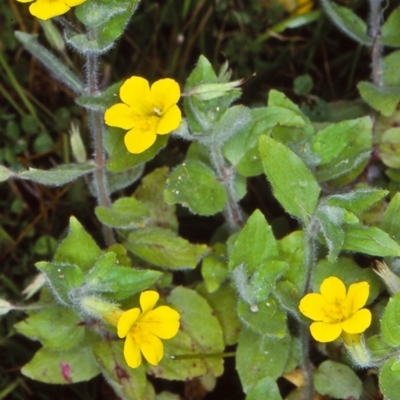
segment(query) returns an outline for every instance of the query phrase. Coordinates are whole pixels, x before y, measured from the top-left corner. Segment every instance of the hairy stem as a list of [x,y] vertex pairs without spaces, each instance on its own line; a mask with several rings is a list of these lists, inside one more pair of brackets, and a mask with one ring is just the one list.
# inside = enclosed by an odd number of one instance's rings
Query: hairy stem
[[210,157],[217,173],[219,179],[226,190],[227,196],[227,201],[223,213],[232,232],[239,230],[243,224],[243,217],[242,212],[237,202],[235,188],[234,190],[235,174],[233,168],[229,167],[226,163],[220,149],[215,143],[208,147],[210,151]]
[[373,41],[371,51],[372,65],[371,63],[372,70],[371,77],[374,84],[379,87],[383,86],[382,59],[383,47],[380,41],[380,33],[382,18],[381,6],[382,0],[369,0],[370,8],[370,35]]
[[[312,279],[315,263],[315,259],[316,247],[315,242],[317,227],[317,223],[312,217],[311,220],[304,231],[305,236],[304,239],[304,259],[305,279],[303,289],[302,297],[309,293],[311,288]],[[313,373],[313,366],[310,360],[309,348],[310,336],[308,326],[301,324],[300,327],[300,337],[302,353],[302,369],[305,381],[303,399],[305,400],[314,398]]]
[[[89,110],[89,127],[92,139],[94,150],[94,158],[96,165],[96,169],[93,175],[93,179],[96,195],[98,205],[107,207],[111,206],[110,194],[108,188],[108,183],[106,169],[106,156],[104,148],[104,141],[105,127],[102,113],[93,110]],[[93,96],[98,95],[98,56],[90,53],[86,57],[86,90],[87,94]],[[111,228],[103,226],[103,233],[105,241],[108,246],[112,245],[115,241]]]

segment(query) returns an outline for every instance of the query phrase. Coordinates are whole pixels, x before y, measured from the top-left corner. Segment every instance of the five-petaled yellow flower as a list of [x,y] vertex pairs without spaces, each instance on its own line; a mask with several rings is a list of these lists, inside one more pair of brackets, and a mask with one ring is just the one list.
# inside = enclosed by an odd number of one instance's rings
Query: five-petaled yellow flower
[[307,317],[315,321],[310,325],[310,331],[315,340],[323,343],[333,341],[339,337],[342,333],[353,335],[362,333],[371,325],[371,312],[367,309],[362,307],[366,304],[369,294],[369,284],[364,281],[350,285],[346,295],[346,288],[344,284],[339,278],[333,276],[324,280],[320,287],[321,294],[315,293],[308,294],[301,299],[299,307],[300,311]]
[[163,345],[160,339],[169,339],[175,336],[179,330],[180,322],[179,323],[180,316],[178,312],[167,306],[161,306],[153,309],[159,298],[159,293],[150,290],[141,293],[140,298],[141,312],[139,308],[130,309],[122,314],[117,323],[117,333],[120,338],[126,337],[124,348],[124,354],[127,364],[133,368],[137,368],[142,363],[142,354],[149,363],[156,366],[163,357]]
[[311,10],[313,8],[314,4],[313,0],[279,0],[280,4],[284,7],[286,11],[290,12],[292,16],[295,16],[305,14]]
[[[71,9],[70,8],[81,4],[87,0],[36,0],[29,8],[31,14],[36,17],[43,20],[47,20],[53,17],[59,16],[64,14]],[[27,3],[35,0],[16,0],[22,3]]]
[[181,112],[177,104],[180,97],[180,88],[177,82],[172,79],[162,79],[153,83],[151,87],[146,79],[137,76],[133,76],[124,82],[120,89],[120,97],[123,103],[116,104],[105,111],[105,123],[110,126],[116,127],[128,130],[124,138],[125,145],[130,153],[137,154],[142,153],[153,145],[156,139],[157,135],[164,135],[169,133],[176,129],[180,124],[182,119]]

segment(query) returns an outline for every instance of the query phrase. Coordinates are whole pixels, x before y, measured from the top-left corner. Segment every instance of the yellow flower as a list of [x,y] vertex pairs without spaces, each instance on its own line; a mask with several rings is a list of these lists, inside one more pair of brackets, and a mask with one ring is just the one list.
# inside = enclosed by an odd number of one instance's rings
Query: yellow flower
[[302,314],[316,322],[312,323],[310,327],[310,331],[315,340],[323,343],[332,341],[338,338],[342,333],[351,335],[363,333],[371,325],[371,313],[368,309],[362,308],[366,303],[369,295],[369,284],[364,281],[350,285],[346,295],[346,288],[344,284],[339,278],[333,276],[324,280],[320,287],[321,294],[315,293],[308,294],[301,299],[299,307]]
[[[31,14],[36,17],[40,19],[45,20],[58,16],[65,14],[70,8],[81,4],[87,0],[36,0],[29,8]],[[16,0],[22,3],[32,2],[34,0]]]
[[128,130],[125,136],[124,141],[128,151],[134,154],[138,154],[143,152],[152,146],[156,139],[156,135],[165,135],[178,128],[182,119],[181,112],[177,104],[180,97],[180,89],[178,83],[172,79],[161,79],[152,84],[151,89],[147,80],[138,76],[134,76],[124,82],[120,89],[120,97],[123,103],[116,104],[105,111],[105,123],[110,126],[116,127]]
[[140,297],[140,302],[142,313],[139,308],[131,309],[123,313],[119,319],[117,325],[117,333],[120,338],[126,337],[124,348],[124,353],[125,359],[128,365],[133,368],[137,368],[142,363],[142,354],[149,363],[156,366],[163,357],[163,345],[160,339],[169,339],[175,336],[179,329],[180,324],[179,322],[180,316],[178,312],[167,306],[161,306],[153,309],[159,298],[159,294],[154,291],[144,291]]
[[280,4],[284,7],[286,11],[290,12],[292,16],[301,15],[306,13],[310,11],[315,3],[311,0],[279,0]]

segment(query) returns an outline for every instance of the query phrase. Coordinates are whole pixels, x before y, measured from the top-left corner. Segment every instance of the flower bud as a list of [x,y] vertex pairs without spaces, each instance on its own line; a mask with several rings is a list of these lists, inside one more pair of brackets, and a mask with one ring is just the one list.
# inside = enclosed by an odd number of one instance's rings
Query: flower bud
[[43,29],[46,37],[51,46],[60,52],[63,52],[65,49],[65,43],[62,36],[55,26],[51,20],[40,20],[39,18],[39,22]]
[[400,291],[400,278],[393,272],[390,269],[385,262],[381,261],[383,262],[377,260],[376,263],[376,267],[374,270],[379,276],[383,281],[386,287],[390,294],[390,295],[394,296],[396,293]]
[[70,139],[71,147],[73,155],[77,162],[85,162],[87,159],[86,149],[85,148],[80,134],[79,127],[75,123],[71,123],[70,135]]
[[362,368],[366,368],[372,365],[371,355],[368,349],[365,344],[364,335],[360,334],[349,334],[343,331],[341,335],[342,336],[346,349],[349,355],[355,364]]
[[204,101],[211,100],[216,98],[221,97],[226,93],[238,87],[243,83],[243,79],[225,83],[205,83],[195,87],[191,89],[184,94],[187,96],[196,96],[199,100]]
[[117,304],[110,303],[95,297],[84,297],[81,301],[81,306],[83,311],[87,314],[92,316],[96,318],[100,318],[113,326],[117,326],[118,321],[121,316],[124,312],[121,310]]

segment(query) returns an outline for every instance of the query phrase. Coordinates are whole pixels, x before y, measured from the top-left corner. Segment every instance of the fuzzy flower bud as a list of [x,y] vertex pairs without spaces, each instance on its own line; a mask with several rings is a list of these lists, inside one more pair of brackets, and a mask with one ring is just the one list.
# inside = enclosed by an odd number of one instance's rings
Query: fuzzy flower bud
[[376,267],[374,270],[379,276],[381,278],[390,294],[390,295],[394,296],[396,293],[400,291],[400,279],[396,274],[392,272],[385,262],[381,261],[376,261]]
[[81,301],[81,306],[83,311],[87,314],[96,318],[100,318],[113,326],[117,326],[119,318],[121,317],[124,312],[119,307],[117,304],[110,303],[100,299],[93,297],[84,297]]
[[204,101],[210,100],[224,96],[228,92],[240,86],[244,81],[243,79],[225,83],[205,83],[195,87],[186,92],[184,96],[196,96],[199,100]]

